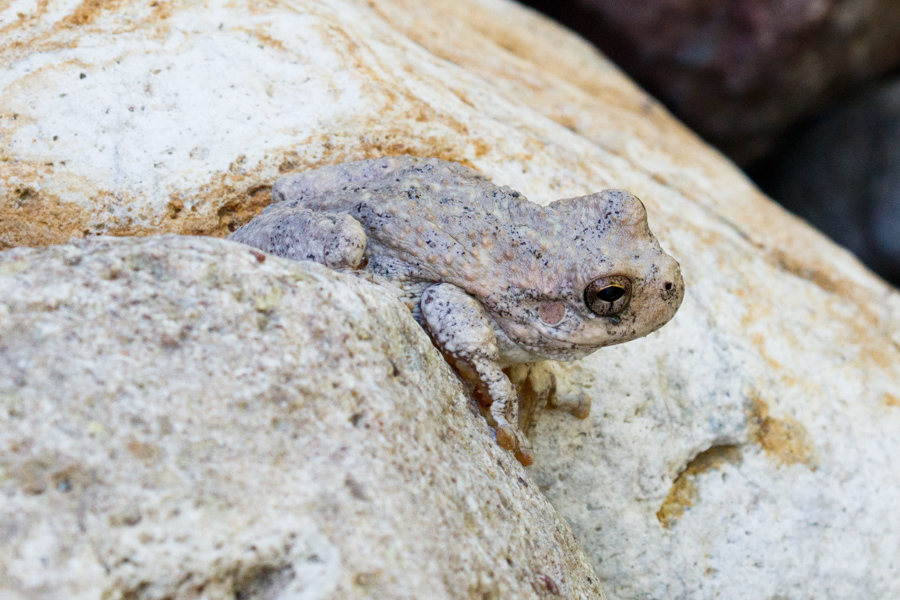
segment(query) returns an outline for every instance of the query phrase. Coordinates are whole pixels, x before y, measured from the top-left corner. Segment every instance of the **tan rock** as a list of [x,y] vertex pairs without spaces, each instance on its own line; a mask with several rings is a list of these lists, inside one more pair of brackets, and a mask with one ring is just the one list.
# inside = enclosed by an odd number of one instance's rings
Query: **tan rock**
[[[279,173],[376,155],[407,153],[458,160],[540,202],[614,186],[628,188],[646,202],[652,229],[683,266],[688,296],[674,321],[649,338],[600,352],[567,371],[593,399],[592,417],[583,423],[564,414],[544,413],[532,435],[538,458],[530,473],[572,526],[612,598],[892,598],[900,595],[900,522],[895,518],[900,470],[900,296],[843,251],[763,197],[731,164],[709,149],[586,44],[533,13],[503,0],[320,2],[304,0],[263,5],[249,0],[222,4],[120,2],[107,4],[12,3],[0,12],[2,76],[0,80],[0,235],[5,245],[57,243],[87,233],[199,233],[221,235],[261,210]],[[108,382],[140,398],[142,382],[122,370]],[[375,339],[389,338],[395,322],[387,311]],[[194,362],[187,373],[169,383],[186,387],[202,366]],[[246,323],[233,323],[220,336],[235,340]],[[42,485],[35,466],[23,480],[35,489]],[[174,344],[182,333],[174,320],[167,334]],[[119,424],[141,443],[139,425]],[[262,314],[276,298],[260,293]],[[93,436],[109,429],[97,418]]]
[[268,257],[238,244],[206,238],[166,236],[145,238],[105,238],[45,249],[16,249],[0,254],[0,498],[0,598],[543,598],[554,588],[566,598],[603,598],[598,581],[571,532],[508,452],[501,450],[461,384],[400,301],[380,287],[315,265]]

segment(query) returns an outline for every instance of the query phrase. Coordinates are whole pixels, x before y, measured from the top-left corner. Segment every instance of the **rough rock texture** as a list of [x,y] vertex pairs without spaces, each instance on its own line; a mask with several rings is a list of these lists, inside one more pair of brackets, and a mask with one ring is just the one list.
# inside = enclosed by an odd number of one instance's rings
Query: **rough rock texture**
[[865,92],[852,102],[832,112],[798,136],[797,141],[783,150],[766,168],[766,187],[775,199],[822,230],[896,285],[900,285],[900,154],[900,79],[883,87]]
[[635,3],[616,0],[528,0],[524,3],[539,9],[579,31],[663,100],[675,113],[738,161],[746,162],[766,154],[787,128],[836,97],[900,65],[900,4],[892,0],[727,0],[647,0]]
[[0,254],[0,521],[0,597],[9,598],[544,598],[554,590],[570,598],[603,598],[596,578],[571,532],[508,453],[499,448],[459,382],[400,301],[378,286],[315,265],[268,257],[232,242],[164,235],[145,239],[103,239],[45,249],[17,249]]
[[[616,186],[631,190],[647,205],[651,229],[682,266],[688,293],[676,319],[648,338],[602,351],[564,371],[594,398],[591,419],[581,422],[566,414],[543,413],[532,435],[537,462],[522,479],[539,482],[556,508],[569,520],[611,598],[847,599],[900,597],[900,521],[896,517],[900,473],[900,295],[838,247],[760,194],[734,167],[678,123],[584,42],[528,10],[502,0],[413,0],[238,2],[197,3],[9,4],[0,14],[4,35],[0,89],[0,230],[7,245],[62,242],[85,231],[125,233],[200,232],[220,235],[260,211],[279,172],[371,156],[406,153],[460,161],[540,202]],[[223,330],[210,354],[228,349],[237,324]],[[140,399],[142,379],[109,379]],[[185,375],[163,374],[187,387],[203,364],[192,364]],[[285,500],[254,489],[252,507]],[[142,441],[141,425],[124,420],[120,432]],[[396,322],[389,319],[374,332],[388,339]],[[376,379],[358,385],[377,393]]]

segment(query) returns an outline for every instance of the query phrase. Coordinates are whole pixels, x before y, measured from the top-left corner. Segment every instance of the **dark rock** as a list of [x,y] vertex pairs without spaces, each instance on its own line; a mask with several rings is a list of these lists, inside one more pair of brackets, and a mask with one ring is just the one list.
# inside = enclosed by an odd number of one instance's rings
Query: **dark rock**
[[873,269],[896,285],[900,284],[900,79],[868,93],[827,115],[804,132],[777,157],[770,162],[764,186],[774,198],[852,251]]
[[672,109],[681,119],[742,164],[765,156],[784,130],[821,107],[837,95],[900,65],[900,3],[895,0],[710,0],[650,0],[646,2],[624,2],[620,0],[524,0],[528,4],[554,17],[589,39]]

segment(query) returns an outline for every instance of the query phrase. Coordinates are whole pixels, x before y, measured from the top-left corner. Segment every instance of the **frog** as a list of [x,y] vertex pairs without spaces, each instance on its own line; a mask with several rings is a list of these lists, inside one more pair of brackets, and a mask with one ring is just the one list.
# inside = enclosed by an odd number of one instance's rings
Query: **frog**
[[672,320],[685,294],[679,262],[663,250],[648,226],[646,208],[636,196],[622,189],[610,189],[540,205],[507,186],[497,185],[474,168],[442,159],[404,155],[341,163],[287,175],[272,185],[270,206],[227,238],[283,258],[314,261],[339,271],[357,274],[392,287],[444,357],[468,385],[481,406],[498,444],[527,466],[534,462],[534,450],[518,423],[518,397],[508,370],[517,365],[582,359],[601,348],[646,336]]

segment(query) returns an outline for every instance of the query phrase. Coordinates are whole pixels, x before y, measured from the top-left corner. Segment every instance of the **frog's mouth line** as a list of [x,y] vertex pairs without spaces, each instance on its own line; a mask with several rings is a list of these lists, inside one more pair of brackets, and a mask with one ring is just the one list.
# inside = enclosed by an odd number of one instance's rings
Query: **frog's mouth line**
[[[548,341],[559,345],[560,349],[566,348],[566,349],[586,351],[591,352],[597,348],[620,344],[635,339],[641,336],[629,335],[627,330],[617,334],[611,334],[608,330],[592,339],[593,340],[579,342],[573,341],[569,338],[563,338],[553,335],[549,332],[534,330],[544,339]],[[617,327],[622,325],[622,319],[616,319],[616,323],[611,323]]]
[[601,347],[621,343],[619,340],[611,341],[607,339],[590,342],[574,342],[568,339],[564,339],[546,334],[545,332],[537,331],[544,343],[518,344],[530,352],[539,355],[557,354],[571,352],[582,353],[586,355]]

